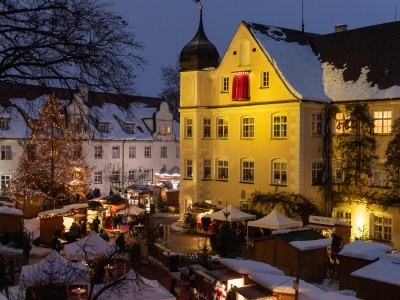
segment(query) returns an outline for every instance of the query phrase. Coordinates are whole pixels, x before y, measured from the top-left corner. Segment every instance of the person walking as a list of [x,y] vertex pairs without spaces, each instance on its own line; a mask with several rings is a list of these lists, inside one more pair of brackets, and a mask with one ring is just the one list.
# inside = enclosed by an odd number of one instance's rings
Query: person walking
[[123,234],[124,233],[120,233],[120,235],[118,237],[115,242],[117,246],[120,250],[123,250],[125,246],[125,240]]
[[92,226],[93,230],[97,233],[99,232],[99,229],[100,221],[98,216],[96,216],[96,217],[93,221]]
[[29,239],[30,238],[25,238],[23,244],[23,252],[25,260],[25,265],[27,265],[29,264],[29,260],[30,252],[32,248],[31,243]]

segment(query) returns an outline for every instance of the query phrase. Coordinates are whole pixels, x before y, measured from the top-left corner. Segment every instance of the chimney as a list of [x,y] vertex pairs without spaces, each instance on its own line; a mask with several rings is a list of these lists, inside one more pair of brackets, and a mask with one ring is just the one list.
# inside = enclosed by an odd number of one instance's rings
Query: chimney
[[347,24],[339,24],[335,25],[334,30],[335,28],[335,32],[342,32],[347,30]]

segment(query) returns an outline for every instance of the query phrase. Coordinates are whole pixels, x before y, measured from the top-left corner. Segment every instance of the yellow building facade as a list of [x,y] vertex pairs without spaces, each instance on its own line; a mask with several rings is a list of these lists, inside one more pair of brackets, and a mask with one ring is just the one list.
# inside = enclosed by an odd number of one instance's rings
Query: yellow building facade
[[[204,201],[221,207],[231,204],[237,207],[244,207],[254,191],[267,192],[279,191],[292,192],[303,195],[322,208],[321,177],[323,170],[323,148],[325,111],[327,106],[342,101],[366,100],[361,98],[348,99],[342,96],[334,86],[340,82],[346,82],[344,73],[334,74],[329,64],[321,60],[310,41],[312,35],[292,30],[244,22],[240,24],[223,58],[217,62],[213,59],[206,61],[201,59],[217,56],[215,47],[206,38],[201,19],[199,29],[193,40],[181,51],[180,130],[181,134],[180,147],[181,182],[180,189],[180,209],[182,216],[191,204]],[[391,230],[390,242],[400,246],[399,233],[400,219],[393,209],[386,211],[380,207],[357,206],[346,203],[333,209],[333,216],[350,221],[353,225],[353,237],[360,237],[360,225],[365,226],[369,237],[374,237],[375,215],[390,216]],[[382,107],[390,107],[393,119],[400,116],[396,101],[381,102],[372,101],[371,109],[382,110]],[[385,146],[390,139],[390,134],[377,136],[379,157],[384,158]]]

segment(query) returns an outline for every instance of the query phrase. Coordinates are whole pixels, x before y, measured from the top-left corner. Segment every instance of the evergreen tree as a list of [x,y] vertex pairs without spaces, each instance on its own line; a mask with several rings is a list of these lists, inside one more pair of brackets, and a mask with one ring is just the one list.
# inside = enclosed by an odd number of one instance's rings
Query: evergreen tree
[[14,190],[28,189],[42,192],[45,196],[45,202],[49,207],[45,208],[55,208],[58,201],[70,199],[75,196],[84,197],[90,181],[89,169],[82,154],[82,141],[80,132],[77,128],[80,124],[75,125],[67,123],[65,114],[59,100],[54,96],[50,96],[45,99],[43,106],[40,110],[37,119],[30,119],[28,122],[31,132],[29,137],[23,143],[24,150],[20,159],[13,184]]

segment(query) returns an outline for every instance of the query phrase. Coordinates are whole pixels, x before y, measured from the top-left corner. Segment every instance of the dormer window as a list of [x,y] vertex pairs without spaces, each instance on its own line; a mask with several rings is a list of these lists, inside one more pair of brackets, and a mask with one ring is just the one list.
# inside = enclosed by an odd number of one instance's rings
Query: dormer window
[[238,73],[234,73],[232,85],[232,100],[235,101],[240,101],[249,100],[249,72],[236,72]]
[[133,128],[134,130],[134,125],[132,124],[125,124],[125,132],[129,134],[133,134],[134,133]]
[[109,131],[109,124],[104,122],[99,122],[98,124],[98,128],[99,132],[104,133],[108,133]]
[[5,130],[9,129],[9,126],[10,118],[0,118],[0,129]]

